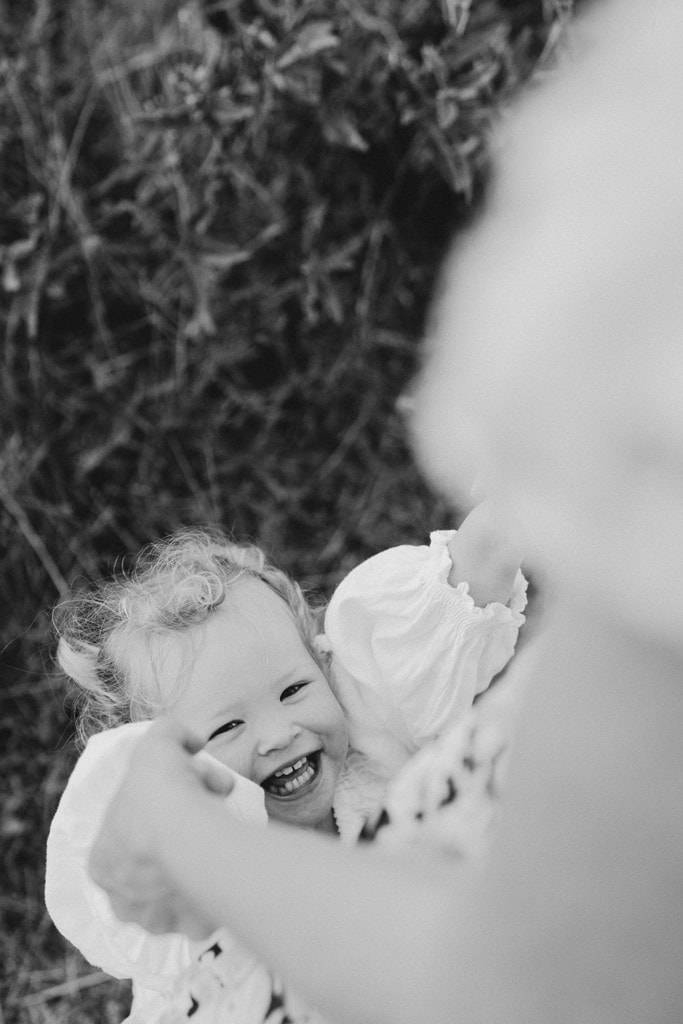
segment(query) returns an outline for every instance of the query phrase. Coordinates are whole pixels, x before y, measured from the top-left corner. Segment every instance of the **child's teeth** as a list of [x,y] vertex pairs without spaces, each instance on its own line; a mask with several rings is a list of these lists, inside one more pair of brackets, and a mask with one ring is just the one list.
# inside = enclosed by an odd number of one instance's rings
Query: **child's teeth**
[[313,778],[315,774],[315,770],[313,765],[307,762],[307,757],[299,760],[288,772],[283,771],[273,774],[277,779],[296,770],[306,764],[306,767],[302,774],[296,779],[283,781],[276,785],[271,784],[268,788],[277,795],[288,795],[295,792],[303,786]]
[[304,764],[307,759],[305,758],[300,759],[291,766],[285,768],[274,773],[274,776],[278,778],[289,775],[293,772],[299,770]]

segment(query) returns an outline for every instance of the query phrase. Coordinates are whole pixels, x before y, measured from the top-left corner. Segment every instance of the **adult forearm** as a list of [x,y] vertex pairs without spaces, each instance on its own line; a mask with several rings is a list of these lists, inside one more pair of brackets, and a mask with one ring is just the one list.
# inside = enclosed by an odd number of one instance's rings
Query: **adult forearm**
[[204,802],[186,810],[183,836],[176,835],[163,852],[167,867],[188,894],[216,924],[223,924],[336,1024],[412,1024],[416,1021],[451,1024],[453,955],[445,946],[448,911],[443,897],[457,877],[452,866],[422,858],[419,864],[381,856],[375,849],[348,848],[323,837],[272,825],[265,833],[223,817]]

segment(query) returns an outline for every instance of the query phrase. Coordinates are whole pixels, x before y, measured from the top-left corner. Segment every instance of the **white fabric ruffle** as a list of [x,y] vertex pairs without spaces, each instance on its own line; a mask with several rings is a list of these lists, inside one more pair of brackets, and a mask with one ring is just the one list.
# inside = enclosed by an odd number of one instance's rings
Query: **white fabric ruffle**
[[[68,782],[52,822],[47,843],[45,896],[46,906],[56,927],[91,963],[117,978],[134,978],[139,986],[159,991],[165,990],[192,961],[197,952],[205,947],[206,941],[192,942],[181,934],[152,936],[134,922],[124,923],[114,915],[106,893],[92,881],[87,870],[89,853],[101,826],[105,810],[120,785],[133,749],[151,726],[150,721],[124,725],[91,737]],[[257,785],[235,774],[235,788],[225,800],[226,812],[261,827],[267,824],[263,792]],[[198,757],[210,756],[203,752]]]
[[342,835],[382,797],[388,783],[418,750],[456,725],[511,658],[524,617],[527,583],[521,572],[517,573],[509,605],[494,602],[482,608],[475,605],[465,581],[454,588],[447,580],[452,566],[447,544],[456,531],[434,531],[429,546],[402,546],[382,552],[361,564],[344,579],[332,597],[325,618],[325,642],[331,653],[332,685],[347,717],[351,748],[363,756],[350,759],[341,776],[334,808]]

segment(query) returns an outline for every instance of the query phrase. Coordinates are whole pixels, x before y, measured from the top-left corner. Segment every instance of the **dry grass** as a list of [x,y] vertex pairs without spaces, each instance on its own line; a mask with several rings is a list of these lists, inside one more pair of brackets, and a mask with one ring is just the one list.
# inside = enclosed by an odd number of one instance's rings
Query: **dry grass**
[[451,513],[430,493],[413,464],[397,400],[412,376],[428,298],[450,232],[476,209],[486,183],[486,136],[493,116],[543,58],[568,5],[557,0],[362,2],[238,0],[177,4],[123,0],[0,0],[0,190],[0,319],[3,335],[0,381],[0,589],[3,625],[1,742],[3,787],[0,817],[4,864],[0,914],[3,968],[0,1023],[119,1021],[126,1006],[126,986],[104,979],[61,941],[46,918],[41,900],[45,833],[74,757],[71,712],[59,682],[50,677],[49,608],[74,581],[106,573],[118,556],[185,523],[213,523],[260,542],[284,567],[325,594],[360,559],[392,543],[422,541],[430,529],[451,523]]

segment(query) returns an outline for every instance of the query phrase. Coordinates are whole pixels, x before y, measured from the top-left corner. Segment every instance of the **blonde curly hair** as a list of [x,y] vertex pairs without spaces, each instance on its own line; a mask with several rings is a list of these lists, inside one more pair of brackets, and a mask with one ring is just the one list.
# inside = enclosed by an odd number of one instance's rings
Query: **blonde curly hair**
[[321,625],[322,607],[316,607],[304,595],[299,585],[281,570],[270,564],[262,550],[254,545],[234,543],[218,530],[185,530],[146,547],[136,556],[131,569],[75,594],[54,608],[53,621],[58,640],[56,658],[63,673],[74,683],[79,706],[78,735],[83,744],[91,733],[132,721],[150,720],[169,704],[168,692],[162,689],[158,671],[173,635],[204,621],[224,602],[228,589],[244,578],[260,579],[287,603],[306,647],[324,672],[326,668],[314,642]]

